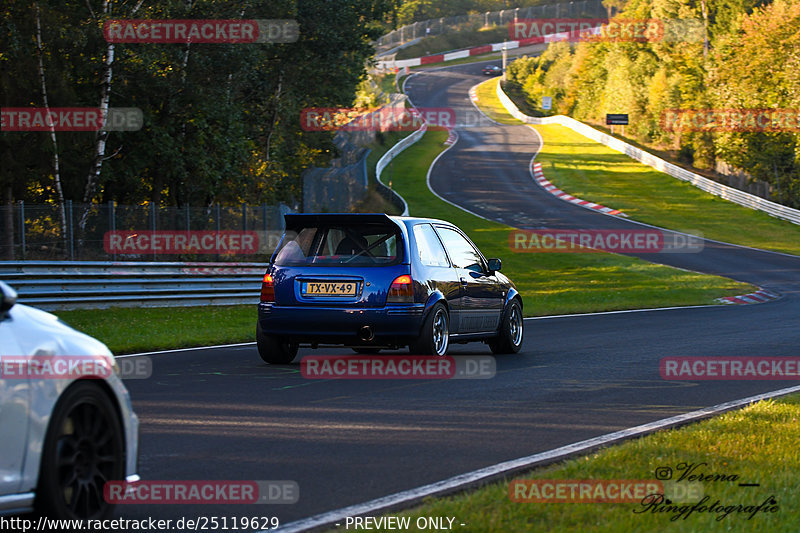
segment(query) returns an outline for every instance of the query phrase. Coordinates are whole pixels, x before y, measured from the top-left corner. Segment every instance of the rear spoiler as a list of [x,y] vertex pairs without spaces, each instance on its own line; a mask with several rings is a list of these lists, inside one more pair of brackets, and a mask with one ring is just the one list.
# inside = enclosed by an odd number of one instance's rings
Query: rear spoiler
[[295,230],[307,227],[314,227],[341,224],[389,224],[396,227],[395,222],[387,215],[383,213],[356,214],[352,213],[294,213],[284,215],[287,230]]

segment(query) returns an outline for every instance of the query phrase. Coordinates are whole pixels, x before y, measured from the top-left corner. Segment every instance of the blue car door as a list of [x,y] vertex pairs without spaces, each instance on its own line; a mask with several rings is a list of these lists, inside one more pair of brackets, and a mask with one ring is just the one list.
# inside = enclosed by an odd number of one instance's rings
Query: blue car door
[[456,270],[462,290],[459,329],[459,333],[479,333],[496,331],[499,325],[504,303],[504,290],[494,275],[490,274],[484,258],[467,237],[455,228],[438,224],[436,230],[443,242],[451,262]]

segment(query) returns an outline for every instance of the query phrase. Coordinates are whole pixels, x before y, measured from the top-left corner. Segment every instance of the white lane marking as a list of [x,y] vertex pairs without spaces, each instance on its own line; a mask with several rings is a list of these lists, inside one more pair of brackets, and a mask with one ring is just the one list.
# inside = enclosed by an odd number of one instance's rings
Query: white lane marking
[[[447,148],[438,154],[429,167],[426,178],[426,183],[429,191],[441,200],[467,213],[487,221],[507,225],[500,221],[483,216],[445,198],[436,192],[431,185],[431,175],[433,168],[441,156],[458,143],[459,138],[458,133],[454,128],[453,132],[456,136],[455,142]],[[504,125],[495,121],[489,117],[476,105],[474,101],[470,98],[471,103],[475,109],[490,121],[498,125]],[[470,94],[472,94],[473,90],[481,83],[474,85],[470,90]]]
[[444,150],[439,153],[428,168],[426,179],[426,183],[427,187],[431,193],[441,200],[467,213],[487,221],[497,223],[497,221],[490,219],[472,211],[445,198],[437,193],[431,186],[431,174],[434,167],[437,162],[445,153],[456,145],[459,139],[458,133],[454,130],[452,130],[456,137],[455,141]]
[[191,351],[220,348],[226,348],[255,345],[257,342],[247,342],[243,343],[240,343],[217,345],[194,347],[147,352],[115,356],[115,358],[124,358],[171,353]]
[[601,312],[578,313],[574,314],[556,315],[551,315],[535,317],[526,317],[522,320],[537,320],[563,318],[615,314],[633,313],[655,311],[676,310],[680,310],[702,308],[715,308],[720,309],[727,308],[727,306],[714,304],[709,304],[707,305],[681,306],[666,307],[633,309],[627,310],[617,310]]
[[441,495],[460,490],[505,475],[527,470],[542,463],[547,464],[566,459],[573,455],[584,454],[593,449],[635,437],[639,437],[670,426],[679,425],[738,408],[754,402],[800,392],[800,386],[794,386],[717,405],[626,429],[502,463],[456,476],[445,480],[404,491],[363,503],[327,512],[286,524],[276,530],[286,533],[304,531],[315,527],[330,526],[349,517],[361,515],[376,515],[390,508],[394,511],[407,508],[420,502],[423,498]]
[[[430,181],[432,169],[440,158],[458,142],[459,138],[457,131],[452,128],[451,133],[455,135],[455,141],[437,155],[429,167],[426,176],[426,184],[429,191],[441,200],[453,206],[481,219],[492,222],[496,222],[496,221],[480,215],[444,198],[432,189]],[[416,73],[406,78],[403,83],[403,90],[406,94],[412,106],[416,107],[411,98],[406,92],[406,82],[412,77],[419,74]]]

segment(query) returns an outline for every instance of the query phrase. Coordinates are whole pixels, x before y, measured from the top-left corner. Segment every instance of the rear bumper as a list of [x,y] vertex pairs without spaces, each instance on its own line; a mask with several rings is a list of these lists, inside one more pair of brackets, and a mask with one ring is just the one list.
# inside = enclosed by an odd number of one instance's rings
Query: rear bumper
[[[286,306],[280,306],[268,303],[259,303],[258,319],[262,332],[267,335],[278,336],[294,342],[328,343],[361,346],[367,345],[404,344],[418,337],[422,326],[425,308],[425,304],[415,304],[388,306],[377,308]],[[359,337],[359,330],[365,326],[370,327],[375,337],[367,343]]]

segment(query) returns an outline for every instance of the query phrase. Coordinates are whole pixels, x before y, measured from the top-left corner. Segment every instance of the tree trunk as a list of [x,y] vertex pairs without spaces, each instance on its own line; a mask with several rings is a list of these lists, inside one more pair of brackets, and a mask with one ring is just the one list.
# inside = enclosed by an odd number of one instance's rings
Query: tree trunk
[[[104,129],[108,113],[112,81],[112,68],[115,48],[113,43],[107,43],[106,53],[104,59],[101,80],[100,103],[99,107],[102,119],[103,129],[97,132],[95,139],[94,157],[88,173],[83,198],[84,207],[78,221],[80,233],[79,248],[82,246],[85,227],[99,180],[105,155],[108,132]],[[111,0],[103,0],[102,5],[102,15],[105,20],[109,15]],[[133,16],[141,6],[144,0],[140,0],[134,7],[129,15]],[[96,17],[87,1],[92,17]]]
[[[53,170],[54,186],[56,191],[61,227],[61,234],[64,245],[64,253],[67,253],[68,246],[67,225],[65,205],[65,200],[62,187],[60,173],[59,152],[54,125],[50,127],[50,137],[53,148],[53,157],[52,162]],[[48,95],[46,87],[46,79],[43,58],[43,49],[41,31],[40,12],[38,2],[34,3],[36,23],[36,37],[39,73],[43,104],[46,110],[49,111]]]

